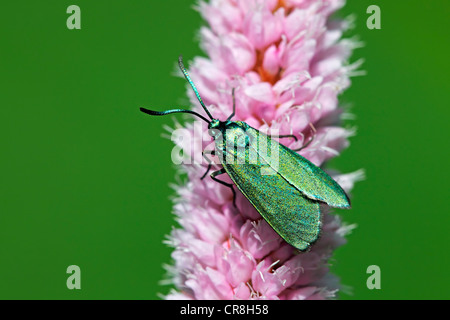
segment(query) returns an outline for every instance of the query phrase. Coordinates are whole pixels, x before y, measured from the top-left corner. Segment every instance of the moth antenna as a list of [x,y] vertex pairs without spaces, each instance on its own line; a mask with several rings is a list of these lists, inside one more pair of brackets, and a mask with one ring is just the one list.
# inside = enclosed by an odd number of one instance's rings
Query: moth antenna
[[182,55],[180,55],[179,58],[178,63],[179,61],[179,66],[186,79],[190,85],[194,92],[198,100],[210,119],[212,120],[213,118],[212,116],[205,105],[195,85],[189,75],[185,67],[184,67]]
[[209,120],[198,113],[194,111],[182,109],[176,109],[159,112],[160,111],[155,111],[151,110],[141,107],[140,110],[141,111],[147,114],[154,116],[162,116],[175,113],[185,113],[192,114],[200,118],[209,124],[210,122]]
[[227,121],[231,120],[235,115],[236,107],[235,90],[234,86],[232,89],[232,93],[233,109],[232,113],[227,119]]

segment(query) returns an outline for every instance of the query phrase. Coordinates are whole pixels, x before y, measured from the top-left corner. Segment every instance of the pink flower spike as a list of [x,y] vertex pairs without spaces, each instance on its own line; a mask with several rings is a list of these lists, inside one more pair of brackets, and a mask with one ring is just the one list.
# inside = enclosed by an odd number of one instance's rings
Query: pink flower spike
[[[294,150],[310,143],[299,153],[318,166],[337,155],[350,144],[348,139],[355,131],[340,126],[339,94],[351,84],[349,78],[357,64],[349,65],[347,61],[354,47],[347,41],[340,39],[346,27],[344,21],[331,21],[330,16],[344,4],[344,0],[214,0],[200,1],[197,8],[208,25],[200,29],[201,46],[208,57],[195,57],[188,67],[190,75],[211,114],[222,121],[232,113],[231,89],[235,89],[236,113],[231,121],[242,121],[264,132],[277,132],[284,135],[293,134],[299,139],[281,138],[280,142]],[[203,149],[213,150],[211,137],[206,138],[207,123],[186,123],[181,129],[183,140],[175,132],[172,138],[180,150],[197,161],[180,165],[180,171],[187,174],[187,181],[178,183],[175,187],[174,213],[179,226],[172,230],[166,243],[173,247],[172,265],[167,266],[169,280],[176,287],[164,298],[169,299],[282,299],[290,300],[327,299],[334,297],[340,288],[339,280],[329,272],[328,262],[335,249],[346,243],[345,236],[354,227],[346,225],[324,205],[322,209],[322,234],[307,252],[300,252],[283,240],[261,216],[248,200],[236,189],[236,207],[231,189],[212,180],[208,175],[201,180],[208,164],[200,157]],[[348,193],[356,181],[363,179],[363,171],[348,174],[330,173]],[[188,85],[193,110],[201,114],[206,114]],[[225,174],[221,178],[231,184],[230,178]],[[221,169],[220,164],[213,166],[213,170]]]

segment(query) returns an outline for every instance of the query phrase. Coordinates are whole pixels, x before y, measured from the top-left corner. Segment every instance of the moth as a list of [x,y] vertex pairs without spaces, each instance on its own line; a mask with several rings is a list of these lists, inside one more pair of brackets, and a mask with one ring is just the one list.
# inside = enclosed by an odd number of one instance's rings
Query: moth
[[[176,109],[161,112],[140,108],[142,112],[154,116],[161,116],[176,113],[185,113],[192,114],[208,123],[208,132],[215,142],[215,150],[202,153],[209,163],[208,168],[202,178],[203,180],[212,167],[212,162],[206,155],[218,155],[223,169],[212,172],[210,177],[219,183],[230,188],[234,194],[233,202],[236,196],[234,184],[275,231],[289,244],[301,251],[305,251],[318,239],[321,228],[321,204],[343,209],[347,209],[351,207],[349,198],[339,184],[320,168],[297,153],[300,149],[294,151],[275,140],[273,136],[267,135],[242,121],[231,121],[235,115],[236,107],[234,89],[232,90],[233,104],[233,112],[226,120],[222,121],[213,117],[206,106],[183,64],[181,55],[178,62],[180,68],[193,90],[208,118],[192,110]],[[230,176],[233,184],[228,183],[216,177],[226,173]],[[291,136],[290,135],[277,137],[279,138]]]

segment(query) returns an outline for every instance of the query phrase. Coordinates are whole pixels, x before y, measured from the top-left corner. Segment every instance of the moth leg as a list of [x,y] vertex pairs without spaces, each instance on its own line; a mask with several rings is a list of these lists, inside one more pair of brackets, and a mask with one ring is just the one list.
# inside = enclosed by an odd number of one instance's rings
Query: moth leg
[[280,135],[276,136],[272,135],[269,137],[273,138],[271,137],[280,138],[293,138],[297,143],[298,139],[295,135],[291,134],[287,134],[289,135]]
[[202,152],[203,159],[204,158],[208,163],[208,167],[206,171],[201,178],[201,180],[203,180],[211,169],[212,167],[212,161],[207,156],[206,158],[206,154],[215,155],[215,150],[206,150]]
[[309,141],[301,147],[297,149],[293,149],[293,151],[297,152],[302,150],[309,146],[314,139],[316,135],[316,130],[312,123],[310,123],[311,130],[313,133],[313,134]]
[[210,175],[213,180],[223,185],[228,187],[232,190],[233,196],[233,204],[236,208],[236,194],[232,184],[225,182],[216,178],[216,176],[226,173],[225,169],[223,168],[219,170],[214,172]]

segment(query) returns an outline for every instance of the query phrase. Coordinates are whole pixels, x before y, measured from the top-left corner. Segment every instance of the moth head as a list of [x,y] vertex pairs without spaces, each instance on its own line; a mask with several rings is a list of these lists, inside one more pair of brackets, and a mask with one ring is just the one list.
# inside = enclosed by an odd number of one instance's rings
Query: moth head
[[220,124],[221,124],[219,120],[217,119],[212,119],[208,125],[208,134],[214,138],[219,137],[217,136],[221,135]]

